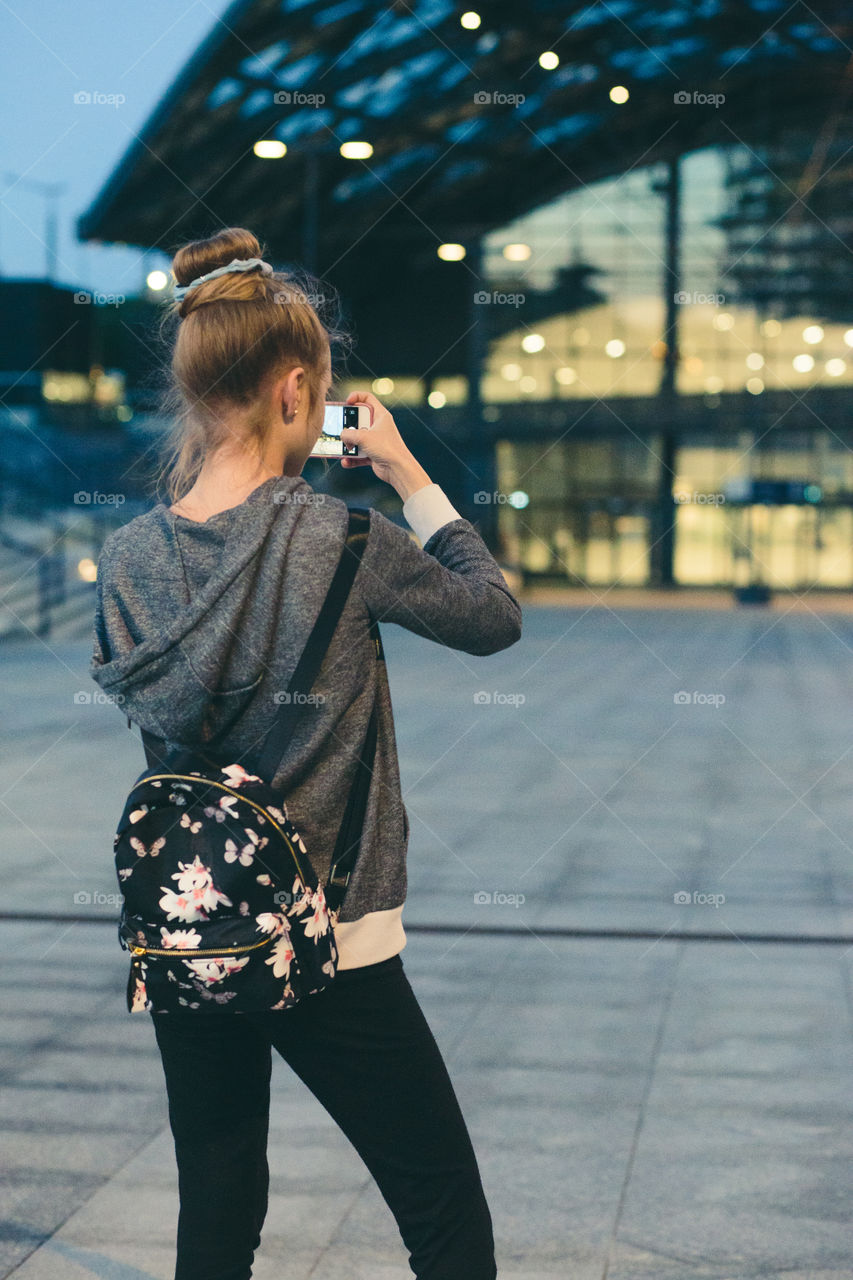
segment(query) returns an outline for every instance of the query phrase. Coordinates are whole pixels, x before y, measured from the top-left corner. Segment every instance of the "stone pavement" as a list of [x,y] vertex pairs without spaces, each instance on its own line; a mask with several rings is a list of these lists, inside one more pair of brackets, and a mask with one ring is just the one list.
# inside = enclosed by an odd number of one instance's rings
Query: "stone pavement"
[[[836,611],[613,607],[609,598],[595,607],[526,605],[524,637],[513,649],[484,659],[453,653],[389,626],[384,631],[411,837],[405,966],[447,1060],[477,1151],[495,1225],[500,1280],[853,1280],[853,1066],[850,989],[853,943],[849,694],[853,620]],[[0,773],[3,878],[0,1054],[3,1161],[0,1274],[22,1280],[171,1280],[177,1197],[160,1066],[148,1020],[124,1012],[125,957],[115,940],[111,835],[127,787],[143,766],[139,742],[116,710],[91,700],[87,645],[32,642],[4,645],[0,705],[4,727]],[[279,1062],[274,1065],[270,1205],[255,1280],[402,1280],[411,1274],[392,1217],[355,1152],[300,1082]]]

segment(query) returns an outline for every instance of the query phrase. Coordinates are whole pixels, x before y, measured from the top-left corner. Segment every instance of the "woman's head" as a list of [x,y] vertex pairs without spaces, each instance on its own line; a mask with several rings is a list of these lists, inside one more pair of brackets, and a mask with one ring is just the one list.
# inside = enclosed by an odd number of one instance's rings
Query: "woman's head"
[[[169,406],[176,419],[163,472],[168,471],[169,496],[174,502],[191,486],[205,461],[219,449],[265,453],[271,431],[291,432],[296,453],[320,434],[326,388],[330,378],[331,345],[343,341],[343,335],[319,318],[330,300],[319,293],[319,282],[307,276],[280,272],[265,275],[257,269],[227,273],[192,288],[172,305],[171,316],[178,325],[171,351],[171,383]],[[262,258],[261,246],[255,236],[243,228],[231,228],[179,248],[171,265],[179,287],[235,260]]]

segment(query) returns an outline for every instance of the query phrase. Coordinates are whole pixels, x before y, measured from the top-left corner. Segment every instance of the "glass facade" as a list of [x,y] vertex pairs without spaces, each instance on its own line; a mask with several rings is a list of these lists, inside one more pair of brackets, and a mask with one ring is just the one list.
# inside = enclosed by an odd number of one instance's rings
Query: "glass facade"
[[[484,245],[490,312],[500,312],[499,328],[514,314],[518,323],[492,342],[482,388],[486,401],[655,395],[660,383],[666,323],[664,294],[667,288],[663,171],[655,166],[573,192],[488,236]],[[755,290],[744,279],[746,257],[742,224],[729,226],[735,194],[730,184],[738,153],[707,150],[686,157],[681,164],[681,276],[677,293],[680,336],[679,392],[690,396],[743,390],[756,395],[775,388],[803,391],[816,383],[853,385],[853,300],[847,318],[828,322],[811,309],[785,315],[786,291],[777,285],[779,298],[767,297],[761,309],[744,295]],[[584,307],[535,322],[529,312],[573,289],[572,276],[582,276],[587,288],[602,296]],[[831,261],[816,265],[814,287],[796,296],[817,306],[821,284],[830,287]],[[761,240],[767,228],[750,226],[753,243]],[[785,263],[775,258],[777,278]],[[511,261],[527,249],[528,257]]]
[[[504,549],[527,574],[597,585],[647,583],[662,446],[655,428],[656,400],[663,374],[667,308],[664,171],[657,166],[573,192],[492,234],[485,240],[483,305],[490,337],[481,393],[487,405],[576,402],[561,436],[498,442],[498,488],[506,494],[522,492],[521,506],[504,503],[498,520]],[[755,163],[736,149],[701,151],[681,161],[680,275],[675,299],[679,329],[678,393],[684,405],[701,403],[707,421],[734,392],[742,409],[726,405],[724,429],[680,432],[672,489],[676,505],[674,575],[678,584],[736,586],[758,581],[779,589],[853,586],[853,444],[800,407],[803,394],[816,385],[842,390],[853,381],[853,301],[846,317],[830,286],[831,258],[788,261],[797,286],[786,292],[783,273],[772,288],[759,289],[748,258],[769,228],[753,225],[745,238],[742,201]],[[726,494],[738,479],[799,479],[821,486],[818,505],[740,506]],[[583,427],[583,410],[601,402],[623,430],[618,438],[598,439]],[[763,395],[776,391],[790,393],[798,412],[768,430],[760,413]],[[776,273],[786,269],[776,254]]]
[[[673,487],[676,500],[675,579],[684,586],[743,586],[756,581],[781,590],[804,590],[810,587],[848,588],[853,581],[853,508],[833,499],[844,491],[853,493],[853,451],[829,434],[790,433],[766,447],[738,437],[723,441],[685,436],[679,451],[679,468]],[[653,436],[646,447],[636,440],[524,442],[500,441],[497,450],[498,491],[525,503],[520,509],[508,501],[500,506],[499,523],[504,554],[530,576],[591,585],[645,585],[649,579],[649,551],[656,482],[655,442]],[[820,476],[825,500],[817,505],[740,505],[726,500],[725,487],[748,451],[756,477],[771,479]]]

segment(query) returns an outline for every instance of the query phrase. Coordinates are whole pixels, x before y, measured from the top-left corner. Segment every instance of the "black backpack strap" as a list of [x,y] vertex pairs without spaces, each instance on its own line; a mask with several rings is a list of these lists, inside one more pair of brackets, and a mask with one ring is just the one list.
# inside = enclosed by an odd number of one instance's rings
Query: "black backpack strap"
[[286,751],[296,723],[307,705],[306,699],[319,672],[350,592],[369,535],[370,511],[362,508],[350,508],[346,539],[326,598],[291,679],[276,717],[257,756],[259,775],[271,782]]
[[[364,508],[349,508],[345,542],[325,600],[301,655],[274,720],[264,736],[262,746],[252,754],[257,763],[253,767],[263,779],[271,781],[285,753],[296,723],[307,706],[307,697],[318,674],[346,602],[368,538],[371,512]],[[166,766],[167,752],[164,740],[142,729],[141,734],[148,767]]]
[[147,767],[150,769],[156,766],[167,768],[167,752],[164,740],[143,729],[140,729],[141,736],[145,754]]

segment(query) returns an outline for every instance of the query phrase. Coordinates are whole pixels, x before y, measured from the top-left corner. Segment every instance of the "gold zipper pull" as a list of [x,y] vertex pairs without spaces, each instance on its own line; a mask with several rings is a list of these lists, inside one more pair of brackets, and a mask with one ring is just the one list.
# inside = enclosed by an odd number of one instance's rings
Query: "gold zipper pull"
[[145,954],[145,949],[138,946],[131,946],[130,949],[133,955],[139,956]]

